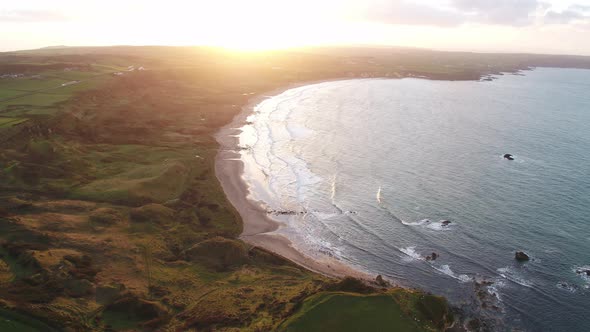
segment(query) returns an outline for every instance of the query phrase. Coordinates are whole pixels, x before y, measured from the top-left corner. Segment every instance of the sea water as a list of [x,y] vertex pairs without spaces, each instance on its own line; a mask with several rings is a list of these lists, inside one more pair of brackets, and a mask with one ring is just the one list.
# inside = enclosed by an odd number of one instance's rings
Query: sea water
[[[250,198],[261,202],[270,213],[285,224],[277,232],[291,239],[297,248],[311,257],[327,255],[374,275],[380,274],[399,285],[420,288],[446,297],[465,312],[487,317],[496,330],[518,328],[533,331],[590,331],[590,278],[575,271],[590,267],[590,70],[542,68],[516,75],[500,75],[492,82],[460,81],[436,81],[420,79],[371,79],[328,82],[292,89],[264,101],[256,107],[240,137]],[[516,251],[525,251],[532,259],[521,264],[513,258]],[[503,158],[506,152],[515,156],[513,162]],[[439,255],[435,260],[427,259],[433,252]]]

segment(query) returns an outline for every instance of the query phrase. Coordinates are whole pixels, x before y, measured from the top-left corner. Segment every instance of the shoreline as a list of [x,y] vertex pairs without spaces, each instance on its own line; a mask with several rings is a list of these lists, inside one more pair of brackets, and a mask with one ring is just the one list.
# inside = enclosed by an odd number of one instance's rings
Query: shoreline
[[310,271],[334,278],[352,277],[374,283],[376,275],[372,276],[367,273],[357,270],[334,258],[325,255],[322,259],[309,257],[294,247],[291,241],[284,236],[274,233],[281,227],[281,223],[269,217],[266,210],[262,208],[261,204],[248,198],[249,192],[248,185],[243,177],[244,169],[244,163],[241,158],[237,135],[241,132],[240,128],[244,126],[247,118],[261,102],[294,88],[326,82],[346,80],[350,78],[314,81],[292,84],[266,92],[258,94],[247,102],[229,124],[222,127],[214,136],[219,145],[219,149],[215,159],[215,173],[227,198],[239,214],[242,220],[243,229],[239,238],[249,244],[272,252]]

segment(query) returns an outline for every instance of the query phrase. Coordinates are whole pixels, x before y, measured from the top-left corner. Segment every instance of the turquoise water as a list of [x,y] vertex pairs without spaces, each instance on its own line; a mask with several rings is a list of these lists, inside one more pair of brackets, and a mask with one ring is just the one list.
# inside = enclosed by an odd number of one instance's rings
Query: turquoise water
[[[575,272],[590,265],[590,70],[546,69],[527,72],[524,76],[504,75],[491,82],[456,82],[413,79],[393,80],[355,80],[323,83],[290,90],[259,105],[240,138],[246,163],[245,177],[250,186],[252,198],[263,202],[271,210],[302,212],[296,215],[280,217],[285,224],[278,232],[292,239],[297,247],[310,256],[329,255],[375,275],[380,274],[401,285],[420,288],[445,296],[467,313],[476,313],[488,317],[496,330],[519,328],[532,331],[590,331],[590,278]],[[518,263],[513,259],[516,250],[523,250],[531,256],[530,262]],[[514,162],[502,159],[504,153],[514,154]],[[425,258],[433,252],[441,256],[434,261]],[[451,220],[451,225],[443,226],[441,220]]]

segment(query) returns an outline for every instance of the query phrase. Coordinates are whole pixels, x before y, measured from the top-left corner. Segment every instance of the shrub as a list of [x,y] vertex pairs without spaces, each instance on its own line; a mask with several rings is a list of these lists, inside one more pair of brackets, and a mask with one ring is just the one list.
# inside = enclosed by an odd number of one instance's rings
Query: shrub
[[133,209],[130,212],[131,220],[135,222],[152,222],[158,224],[163,224],[168,222],[172,220],[174,215],[174,210],[166,207],[160,204],[149,204]]
[[248,253],[244,244],[236,240],[233,240],[221,237],[216,237],[198,243],[192,247],[185,251],[185,257],[190,261],[200,262],[207,266],[220,270],[226,270],[234,266],[237,266],[245,263],[248,258]]
[[110,225],[118,223],[123,220],[123,216],[121,212],[117,210],[110,208],[98,208],[91,213],[89,217],[90,221],[94,223],[106,225]]

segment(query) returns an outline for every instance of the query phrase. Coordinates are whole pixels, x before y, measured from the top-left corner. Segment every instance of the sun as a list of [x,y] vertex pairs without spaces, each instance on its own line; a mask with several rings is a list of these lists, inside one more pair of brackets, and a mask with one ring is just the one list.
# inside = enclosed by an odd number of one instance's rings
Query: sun
[[150,32],[151,36],[157,35],[163,40],[172,40],[178,43],[187,44],[203,44],[243,51],[254,51],[280,49],[307,45],[318,42],[324,22],[312,19],[301,21],[301,17],[310,17],[306,6],[293,6],[286,8],[284,1],[257,0],[247,1],[222,1],[203,1],[185,2],[172,13],[166,15],[153,12],[146,16],[152,19],[158,14],[160,24],[155,25],[153,21],[149,22],[143,22]]

